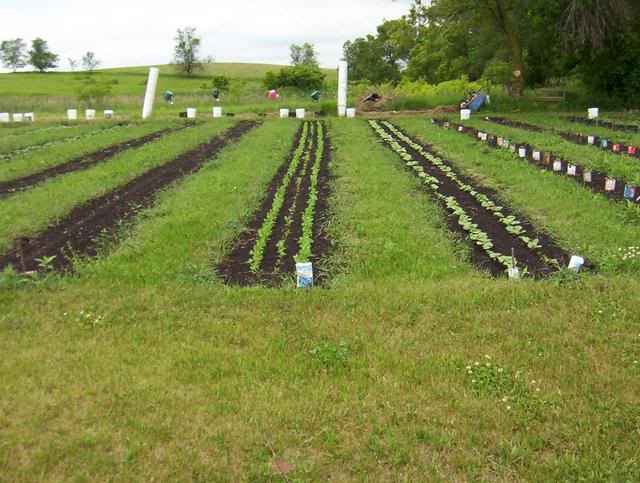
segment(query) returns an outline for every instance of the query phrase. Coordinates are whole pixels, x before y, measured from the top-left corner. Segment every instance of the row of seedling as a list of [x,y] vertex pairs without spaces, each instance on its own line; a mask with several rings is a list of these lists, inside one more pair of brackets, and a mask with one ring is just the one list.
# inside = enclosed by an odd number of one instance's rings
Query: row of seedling
[[507,149],[517,157],[543,169],[551,171],[557,175],[565,176],[588,187],[595,193],[600,193],[613,200],[618,201],[640,203],[640,187],[623,180],[615,178],[605,172],[594,170],[589,167],[565,160],[552,153],[546,153],[533,147],[527,143],[515,143],[505,137],[497,136],[486,131],[454,123],[444,119],[432,119],[432,123],[441,127],[453,129],[457,132],[467,134],[480,141],[484,142],[493,148],[502,149]]
[[476,184],[457,171],[451,164],[436,153],[422,145],[390,123],[371,120],[370,125],[387,146],[402,158],[405,164],[422,182],[424,186],[447,210],[451,227],[472,242],[477,255],[478,250],[482,252],[476,259],[482,266],[486,266],[495,276],[506,272],[514,277],[519,276],[518,261],[523,265],[523,272],[536,276],[547,274],[560,268],[568,259],[567,255],[545,234],[536,230],[532,224],[505,206],[491,191]]
[[326,128],[322,121],[302,123],[289,156],[269,185],[266,196],[261,206],[254,215],[247,230],[238,237],[231,252],[218,268],[218,273],[230,284],[250,285],[262,283],[276,285],[296,272],[298,287],[307,287],[313,285],[313,272],[323,257],[326,239],[321,229],[325,215],[324,204],[319,203],[327,194],[329,150]]

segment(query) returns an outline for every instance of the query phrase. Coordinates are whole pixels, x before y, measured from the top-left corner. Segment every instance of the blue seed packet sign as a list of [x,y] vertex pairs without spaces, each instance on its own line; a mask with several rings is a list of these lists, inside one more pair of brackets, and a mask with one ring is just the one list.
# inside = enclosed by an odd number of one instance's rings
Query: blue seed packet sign
[[627,199],[633,199],[635,194],[635,188],[628,184],[625,187],[624,193],[624,197]]
[[606,149],[608,146],[608,141],[604,139],[602,140],[601,141],[601,148]]
[[297,288],[308,288],[313,287],[313,268],[312,263],[296,263],[297,283]]

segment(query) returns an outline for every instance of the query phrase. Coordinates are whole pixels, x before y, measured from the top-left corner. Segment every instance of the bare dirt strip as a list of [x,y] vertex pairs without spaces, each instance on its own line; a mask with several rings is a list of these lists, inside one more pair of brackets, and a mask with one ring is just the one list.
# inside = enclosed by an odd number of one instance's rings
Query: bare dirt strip
[[260,123],[243,121],[214,138],[166,163],[151,169],[128,183],[73,209],[65,218],[41,232],[33,238],[21,238],[14,241],[14,248],[0,258],[0,270],[10,265],[20,272],[37,270],[41,267],[36,259],[55,256],[51,266],[60,272],[70,269],[75,258],[96,256],[101,240],[113,235],[119,227],[131,220],[136,214],[150,205],[160,190],[188,175],[196,172],[229,144],[241,139],[244,135]]
[[148,134],[147,135],[110,146],[104,149],[83,155],[63,163],[25,176],[7,181],[0,182],[0,198],[9,196],[18,192],[26,190],[51,178],[63,175],[74,171],[85,170],[99,163],[114,157],[125,150],[136,148],[152,142],[156,141],[169,134],[193,125],[185,123]]
[[[217,274],[228,284],[245,286],[261,284],[275,286],[295,273],[295,256],[298,252],[300,238],[302,234],[302,220],[310,195],[311,174],[315,163],[320,162],[317,189],[318,201],[314,209],[312,237],[313,241],[312,260],[316,284],[326,278],[322,263],[332,244],[324,229],[328,214],[327,200],[330,194],[330,180],[329,165],[331,157],[329,140],[324,121],[307,122],[308,134],[306,138],[302,138],[302,125],[294,140],[289,154],[267,188],[266,196],[245,230],[237,238],[230,253],[216,269]],[[285,192],[284,202],[277,215],[273,230],[268,240],[259,272],[252,271],[250,264],[253,249],[264,221],[272,206],[277,192],[294,158],[295,153],[302,143],[304,147],[301,160]],[[317,159],[319,125],[322,125],[324,146],[322,157]]]
[[[480,185],[460,172],[453,163],[445,159],[431,147],[423,144],[396,126],[392,126],[428,153],[440,159],[455,175],[462,182],[470,186],[476,191],[486,196],[497,205],[503,207],[502,212],[506,217],[513,216],[520,221],[527,237],[540,240],[541,248],[532,249],[518,237],[509,233],[504,225],[469,192],[463,190],[428,159],[395,134],[383,123],[384,130],[411,155],[414,160],[420,164],[426,173],[438,180],[438,194],[454,198],[478,227],[488,235],[494,246],[495,251],[507,256],[511,254],[513,248],[519,267],[525,266],[532,277],[539,278],[554,272],[568,263],[570,256],[552,240],[550,236],[536,228],[527,218],[508,207],[495,191]],[[476,244],[472,243],[471,261],[480,268],[488,270],[493,276],[505,276],[505,267],[491,257]],[[455,217],[439,197],[429,190],[431,197],[442,206],[447,214],[448,228],[466,239],[468,234],[460,225]]]

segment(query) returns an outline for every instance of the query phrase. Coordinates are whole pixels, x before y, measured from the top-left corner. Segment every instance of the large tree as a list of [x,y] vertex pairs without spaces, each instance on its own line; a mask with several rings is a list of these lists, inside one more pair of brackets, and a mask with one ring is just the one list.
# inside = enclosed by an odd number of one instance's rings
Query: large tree
[[32,47],[29,53],[29,63],[41,72],[43,72],[47,69],[57,67],[57,63],[59,59],[59,56],[51,52],[48,47],[47,43],[48,42],[41,38],[37,38],[32,41]]
[[192,76],[198,71],[203,69],[203,63],[199,56],[199,51],[201,44],[201,38],[197,35],[195,27],[187,27],[186,28],[177,30],[175,42],[173,62],[177,67],[180,73],[188,77]]
[[0,42],[0,58],[4,66],[4,67],[11,68],[15,73],[17,69],[26,67],[27,60],[26,49],[27,45],[20,37],[15,39],[7,40]]

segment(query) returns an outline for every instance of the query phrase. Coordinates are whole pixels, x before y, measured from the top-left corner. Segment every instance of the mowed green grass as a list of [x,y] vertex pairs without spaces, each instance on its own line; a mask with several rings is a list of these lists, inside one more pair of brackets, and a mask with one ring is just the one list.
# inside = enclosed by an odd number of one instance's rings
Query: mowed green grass
[[[0,292],[0,471],[4,480],[86,480],[319,481],[595,480],[636,481],[640,476],[635,435],[639,424],[640,311],[633,295],[639,287],[633,268],[619,266],[578,277],[557,277],[543,282],[492,280],[466,263],[466,247],[444,230],[442,210],[430,202],[398,158],[380,145],[364,122],[355,120],[330,120],[329,131],[333,145],[332,220],[328,227],[337,245],[331,257],[335,276],[327,287],[310,290],[223,287],[214,277],[214,267],[259,203],[266,184],[279,165],[297,127],[294,121],[267,121],[196,174],[169,188],[100,260],[83,264],[77,277],[52,277],[18,288],[3,286]],[[593,242],[602,228],[580,223],[562,225],[570,199],[598,221],[610,215],[608,228],[630,238],[636,228],[605,200],[584,198],[560,179],[522,168],[520,160],[484,148],[471,139],[427,125],[424,119],[405,119],[398,124],[437,147],[463,169],[489,185],[500,187],[509,203],[523,210],[566,244]],[[537,188],[541,198],[556,197],[557,206],[532,196]],[[286,479],[277,469],[288,468]]]

